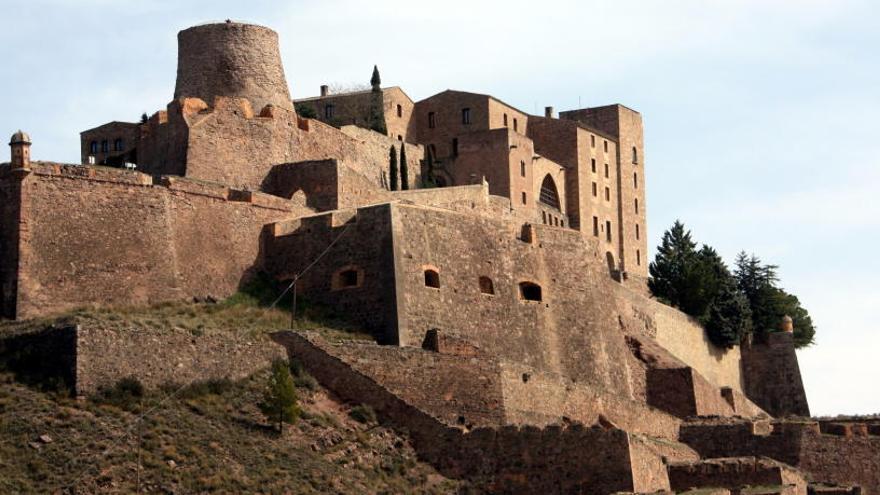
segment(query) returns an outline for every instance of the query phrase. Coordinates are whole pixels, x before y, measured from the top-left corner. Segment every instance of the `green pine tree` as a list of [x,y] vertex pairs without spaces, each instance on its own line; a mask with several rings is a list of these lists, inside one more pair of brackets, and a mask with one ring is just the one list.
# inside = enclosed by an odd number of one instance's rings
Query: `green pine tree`
[[381,86],[381,80],[377,66],[374,65],[373,73],[370,81],[372,89],[368,120],[370,129],[387,136],[387,127],[384,112],[384,95]]
[[405,150],[405,144],[401,143],[400,160],[400,182],[401,190],[409,190],[408,166]]
[[263,399],[259,406],[264,415],[271,421],[277,421],[279,433],[283,431],[283,423],[293,423],[298,419],[300,412],[296,390],[288,365],[283,359],[277,359],[272,364],[271,371]]
[[691,238],[691,234],[680,221],[676,220],[672,228],[664,233],[654,261],[650,263],[649,270],[651,277],[647,283],[653,295],[661,301],[676,307],[681,307],[681,305],[690,267],[696,262],[696,245]]
[[390,191],[398,191],[398,162],[396,149],[394,145],[390,146],[389,163],[389,173]]
[[719,347],[730,348],[740,343],[742,339],[751,329],[751,313],[747,299],[737,287],[735,278],[729,276],[721,285],[715,298],[710,305],[705,323],[706,332],[711,342]]
[[141,118],[140,117],[140,122],[141,124],[145,124],[148,122],[149,118],[146,112],[143,112]]

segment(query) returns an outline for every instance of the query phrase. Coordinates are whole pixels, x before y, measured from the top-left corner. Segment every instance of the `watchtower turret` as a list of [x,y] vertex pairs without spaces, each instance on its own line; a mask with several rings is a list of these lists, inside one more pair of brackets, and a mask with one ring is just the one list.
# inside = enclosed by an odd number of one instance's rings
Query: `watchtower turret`
[[12,168],[20,168],[25,169],[29,168],[30,162],[30,152],[31,140],[29,135],[20,130],[13,134],[9,143],[11,150],[11,164]]

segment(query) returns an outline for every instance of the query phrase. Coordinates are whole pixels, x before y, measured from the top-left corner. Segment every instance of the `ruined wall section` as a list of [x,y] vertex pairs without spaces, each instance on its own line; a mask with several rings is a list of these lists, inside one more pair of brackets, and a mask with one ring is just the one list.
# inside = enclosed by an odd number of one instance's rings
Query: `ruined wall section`
[[259,235],[264,225],[276,219],[307,211],[282,200],[264,195],[237,193],[225,187],[178,179],[160,179],[158,183],[145,174],[105,168],[35,163],[32,173],[24,180],[21,267],[18,275],[19,317],[39,316],[84,305],[146,304],[164,301],[210,296],[221,298],[233,294],[259,261]]
[[[531,242],[523,240],[523,225],[412,206],[398,205],[394,211],[394,242],[399,300],[400,345],[419,346],[428,329],[437,328],[452,336],[469,341],[501,357],[522,363],[537,369],[566,375],[578,381],[624,396],[631,396],[626,366],[626,343],[617,328],[614,300],[599,295],[608,293],[610,281],[595,253],[589,250],[579,233],[569,230],[535,226]],[[541,301],[525,299],[520,283],[535,284],[542,288]],[[426,286],[425,269],[439,272],[439,288]],[[494,294],[482,293],[479,281],[480,276],[491,278]]]

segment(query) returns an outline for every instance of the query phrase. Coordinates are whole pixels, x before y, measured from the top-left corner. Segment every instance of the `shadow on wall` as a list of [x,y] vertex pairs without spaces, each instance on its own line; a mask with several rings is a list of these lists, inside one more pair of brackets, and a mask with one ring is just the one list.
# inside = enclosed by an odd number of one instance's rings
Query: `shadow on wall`
[[18,382],[43,390],[49,390],[74,392],[76,383],[76,345],[78,328],[74,325],[63,325],[61,326],[51,326],[37,332],[25,333],[0,339],[0,369],[12,372]]

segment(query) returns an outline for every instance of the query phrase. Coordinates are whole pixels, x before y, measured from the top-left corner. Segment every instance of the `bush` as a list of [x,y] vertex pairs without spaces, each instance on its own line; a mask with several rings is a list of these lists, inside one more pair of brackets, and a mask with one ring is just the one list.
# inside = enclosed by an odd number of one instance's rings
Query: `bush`
[[110,404],[128,410],[132,410],[136,408],[138,404],[145,394],[144,387],[137,378],[132,376],[124,378],[116,382],[112,387],[100,389],[97,396],[99,402]]
[[300,410],[295,386],[287,363],[281,359],[277,359],[273,362],[263,399],[259,407],[268,420],[277,421],[279,432],[283,432],[283,423],[294,423],[300,415]]
[[360,404],[352,408],[348,415],[356,421],[365,424],[375,423],[377,420],[375,411],[368,405],[364,404]]

